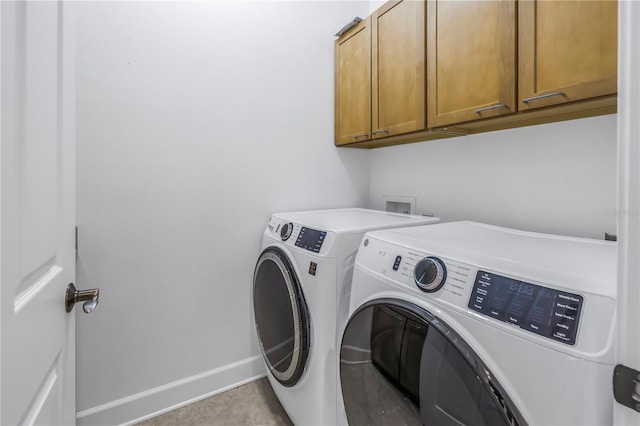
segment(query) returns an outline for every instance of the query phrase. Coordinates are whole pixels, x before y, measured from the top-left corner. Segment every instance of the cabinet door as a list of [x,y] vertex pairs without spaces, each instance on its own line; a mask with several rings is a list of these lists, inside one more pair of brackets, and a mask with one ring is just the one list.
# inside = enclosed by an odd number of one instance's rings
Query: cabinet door
[[370,18],[361,22],[348,33],[336,41],[335,56],[335,142],[337,146],[371,139],[371,43]]
[[424,2],[406,0],[387,3],[372,15],[372,82],[372,135],[375,139],[424,129],[426,124],[425,109],[425,9]]
[[516,24],[515,5],[513,0],[490,1],[428,1],[427,47],[428,57],[428,124],[431,128],[516,112],[516,87],[515,83],[516,67]]
[[529,0],[519,2],[519,109],[523,110],[596,97],[616,93],[617,89],[617,1],[535,1]]

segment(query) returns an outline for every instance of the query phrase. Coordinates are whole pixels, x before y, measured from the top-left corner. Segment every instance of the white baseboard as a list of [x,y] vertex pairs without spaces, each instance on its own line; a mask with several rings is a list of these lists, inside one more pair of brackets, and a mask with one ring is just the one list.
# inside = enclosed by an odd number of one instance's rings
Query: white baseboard
[[261,356],[256,356],[223,366],[216,369],[173,382],[91,408],[76,414],[77,425],[131,425],[187,405],[250,382],[266,376],[265,366]]

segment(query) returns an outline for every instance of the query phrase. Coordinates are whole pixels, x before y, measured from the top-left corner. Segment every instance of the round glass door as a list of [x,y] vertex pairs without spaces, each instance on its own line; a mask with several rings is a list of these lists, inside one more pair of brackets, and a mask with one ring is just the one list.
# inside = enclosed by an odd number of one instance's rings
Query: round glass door
[[254,272],[253,293],[253,303],[256,329],[261,347],[263,357],[272,375],[284,386],[293,386],[299,379],[304,371],[309,349],[309,315],[300,284],[289,259],[283,251],[275,247],[271,247],[264,250],[259,258]]
[[477,355],[459,335],[445,323],[422,308],[402,300],[382,299],[366,303],[350,318],[343,337],[340,356],[340,376],[343,400],[349,424],[383,425],[388,424],[458,426],[462,425],[487,426],[510,426],[526,424],[506,393]]

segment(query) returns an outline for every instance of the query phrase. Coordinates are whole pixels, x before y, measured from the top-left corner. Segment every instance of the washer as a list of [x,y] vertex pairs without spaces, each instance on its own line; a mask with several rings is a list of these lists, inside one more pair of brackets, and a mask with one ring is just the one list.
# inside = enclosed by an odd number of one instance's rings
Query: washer
[[335,424],[338,393],[337,376],[338,356],[336,326],[346,321],[353,266],[360,242],[365,232],[376,229],[422,225],[439,222],[437,218],[407,215],[362,209],[340,209],[273,214],[264,232],[262,250],[255,268],[252,296],[256,329],[269,380],[276,394],[294,424]]
[[530,233],[471,222],[455,222],[430,226],[366,233],[359,250],[354,270],[348,321],[341,342],[339,382],[344,404],[339,404],[338,423],[362,424],[515,425],[562,425],[611,424],[613,401],[611,387],[614,363],[614,316],[616,304],[616,244],[611,242]]

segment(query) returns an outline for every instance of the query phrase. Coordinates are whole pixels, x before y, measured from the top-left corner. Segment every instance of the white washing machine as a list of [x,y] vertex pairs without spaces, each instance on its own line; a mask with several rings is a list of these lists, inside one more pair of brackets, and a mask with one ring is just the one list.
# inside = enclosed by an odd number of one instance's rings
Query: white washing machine
[[614,316],[616,304],[616,244],[611,242],[538,234],[468,222],[454,222],[410,229],[377,231],[366,234],[358,252],[353,277],[349,318],[341,343],[339,382],[344,404],[339,404],[338,423],[362,424],[513,425],[603,425],[612,423],[614,350]]
[[422,225],[439,222],[437,218],[407,215],[362,209],[339,209],[333,210],[281,213],[273,215],[264,232],[262,250],[255,268],[252,296],[256,329],[271,386],[294,424],[335,424],[338,394],[337,375],[338,360],[336,326],[347,320],[349,295],[354,261],[362,236],[369,230]]

